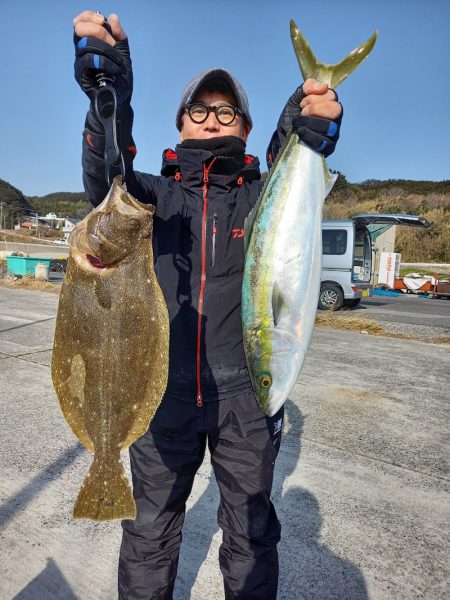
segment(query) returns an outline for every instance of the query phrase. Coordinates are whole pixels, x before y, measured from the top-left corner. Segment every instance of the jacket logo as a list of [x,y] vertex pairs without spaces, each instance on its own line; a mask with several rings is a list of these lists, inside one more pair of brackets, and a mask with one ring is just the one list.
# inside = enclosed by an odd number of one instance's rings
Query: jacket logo
[[244,236],[244,229],[233,229],[232,231],[232,235],[233,239],[239,238],[243,238]]

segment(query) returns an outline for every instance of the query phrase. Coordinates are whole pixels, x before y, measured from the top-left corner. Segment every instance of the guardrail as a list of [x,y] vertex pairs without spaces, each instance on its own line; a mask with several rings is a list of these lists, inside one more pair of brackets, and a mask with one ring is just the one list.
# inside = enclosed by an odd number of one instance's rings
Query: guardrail
[[408,263],[400,262],[400,268],[411,268],[412,270],[417,269],[426,269],[431,271],[436,270],[442,273],[450,273],[450,264],[446,263]]

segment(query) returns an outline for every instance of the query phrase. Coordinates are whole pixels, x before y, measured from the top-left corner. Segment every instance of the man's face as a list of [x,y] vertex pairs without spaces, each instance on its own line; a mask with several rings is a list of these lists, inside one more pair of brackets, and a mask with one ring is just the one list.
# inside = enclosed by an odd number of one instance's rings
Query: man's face
[[[180,134],[180,142],[189,139],[207,139],[224,136],[236,136],[246,141],[249,133],[249,127],[241,115],[237,115],[233,122],[229,125],[223,125],[218,121],[214,112],[210,112],[206,120],[200,124],[193,122],[186,111],[182,118],[182,128]],[[201,103],[207,106],[217,106],[225,104],[235,106],[235,102],[231,95],[214,92],[200,91],[195,98],[195,102]]]

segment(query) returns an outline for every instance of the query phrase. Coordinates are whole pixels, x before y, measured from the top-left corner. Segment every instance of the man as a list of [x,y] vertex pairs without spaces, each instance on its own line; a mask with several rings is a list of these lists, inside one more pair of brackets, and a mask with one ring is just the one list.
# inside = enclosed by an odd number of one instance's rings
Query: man
[[[181,141],[174,150],[165,150],[160,177],[133,171],[135,148],[131,133],[133,115],[130,103],[132,88],[132,73],[127,37],[116,14],[110,15],[106,23],[103,16],[86,10],[74,19],[76,53],[75,78],[93,102],[97,89],[95,76],[100,70],[113,76],[119,103],[119,136],[126,169],[127,190],[139,200],[157,205],[154,227],[155,270],[167,303],[171,323],[170,338],[169,379],[166,393],[147,433],[129,449],[138,519],[123,521],[123,536],[119,564],[119,599],[172,599],[186,502],[208,444],[220,494],[218,519],[224,535],[219,554],[226,599],[252,599],[275,600],[277,592],[278,564],[276,545],[280,537],[280,526],[270,499],[274,465],[280,443],[283,408],[273,418],[265,418],[257,404],[251,386],[243,350],[240,305],[244,253],[243,240],[244,219],[256,202],[261,189],[259,160],[245,153],[245,146],[252,124],[247,97],[239,82],[224,69],[212,69],[191,80],[185,89],[175,118]],[[338,137],[342,108],[332,90],[310,79],[291,96],[282,113],[268,151],[269,165],[274,159],[288,133],[294,126],[306,143],[327,155],[333,151]],[[83,139],[83,174],[87,195],[94,206],[100,204],[107,192],[104,164],[104,135],[91,104]]]

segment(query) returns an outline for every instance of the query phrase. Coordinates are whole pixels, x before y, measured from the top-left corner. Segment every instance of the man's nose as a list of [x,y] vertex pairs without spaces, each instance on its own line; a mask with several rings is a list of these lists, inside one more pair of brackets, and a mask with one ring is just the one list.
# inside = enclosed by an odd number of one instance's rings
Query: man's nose
[[214,111],[210,111],[208,117],[205,122],[205,125],[208,130],[217,130],[220,128],[220,124],[217,119],[216,115]]

